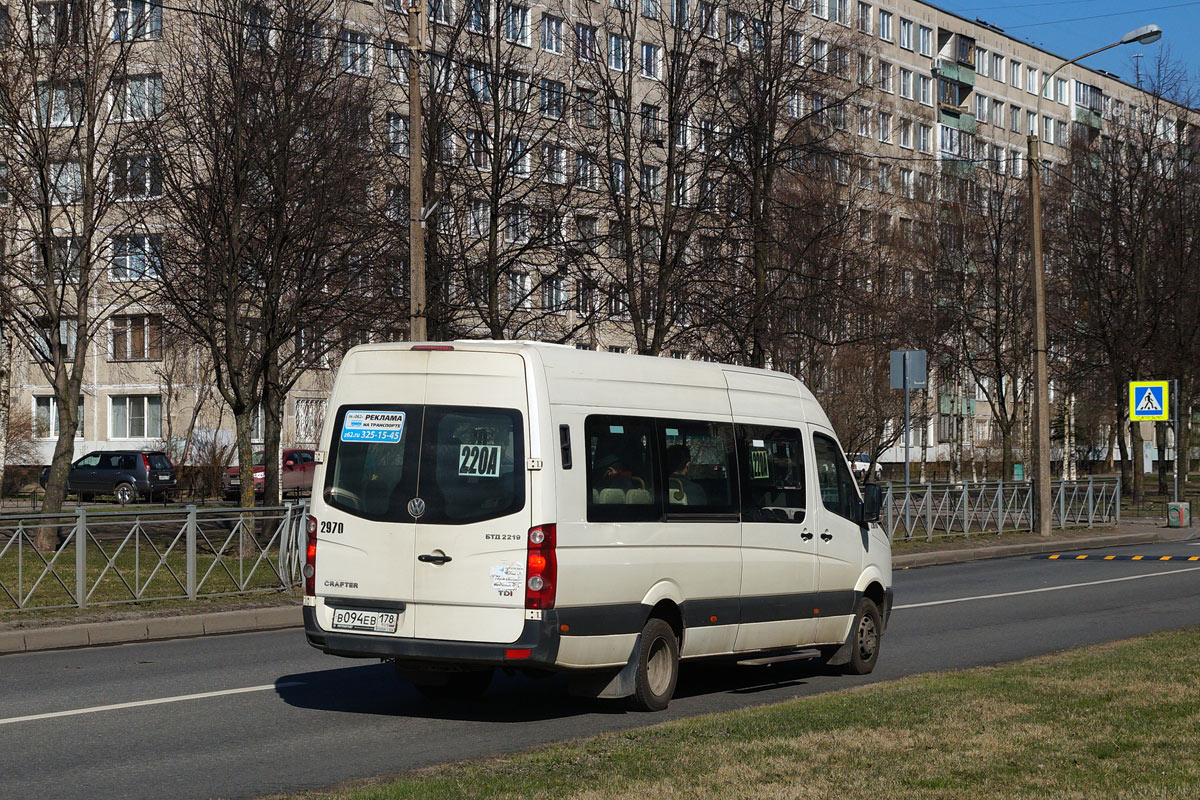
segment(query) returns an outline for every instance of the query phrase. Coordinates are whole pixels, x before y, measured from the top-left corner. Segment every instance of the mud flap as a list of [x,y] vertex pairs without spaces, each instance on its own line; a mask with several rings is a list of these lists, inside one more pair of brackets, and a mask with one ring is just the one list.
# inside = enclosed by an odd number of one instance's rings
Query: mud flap
[[852,650],[855,631],[856,627],[852,625],[848,636],[844,644],[835,651],[824,663],[828,666],[842,666],[848,663],[852,656]]
[[626,666],[617,671],[593,672],[572,675],[569,680],[568,691],[572,696],[602,699],[620,699],[632,696],[635,692],[635,684],[637,667],[636,658],[641,643],[641,633],[636,639]]

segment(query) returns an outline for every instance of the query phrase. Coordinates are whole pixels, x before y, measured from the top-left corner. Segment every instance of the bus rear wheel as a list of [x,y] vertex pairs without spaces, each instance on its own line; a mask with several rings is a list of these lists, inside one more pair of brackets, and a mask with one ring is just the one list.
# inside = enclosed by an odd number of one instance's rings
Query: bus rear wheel
[[653,618],[648,621],[639,638],[636,654],[635,691],[628,701],[634,710],[659,711],[667,708],[677,684],[679,669],[679,645],[674,631],[668,623],[661,619]]

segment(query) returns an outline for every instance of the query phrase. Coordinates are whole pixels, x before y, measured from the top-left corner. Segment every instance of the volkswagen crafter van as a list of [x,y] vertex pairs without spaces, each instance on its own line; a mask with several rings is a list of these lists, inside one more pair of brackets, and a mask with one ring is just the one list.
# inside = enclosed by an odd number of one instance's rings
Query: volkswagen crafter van
[[628,699],[636,709],[663,710],[674,692],[680,661],[729,656],[741,660],[810,655],[858,674],[873,670],[892,601],[890,541],[878,525],[880,491],[870,484],[861,495],[826,414],[799,380],[782,373],[703,362],[581,351],[566,346],[521,342],[466,341],[443,344],[396,343],[360,346],[347,353],[336,378],[321,440],[308,528],[304,617],[308,642],[328,654],[394,660],[399,674],[431,695],[460,697],[483,693],[496,667],[568,672],[573,693]]

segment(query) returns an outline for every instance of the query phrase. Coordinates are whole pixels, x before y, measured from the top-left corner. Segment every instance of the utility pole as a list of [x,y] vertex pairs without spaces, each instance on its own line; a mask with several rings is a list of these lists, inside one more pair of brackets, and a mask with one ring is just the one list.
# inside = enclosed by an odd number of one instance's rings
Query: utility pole
[[1034,466],[1031,488],[1034,494],[1034,530],[1045,537],[1051,534],[1050,485],[1050,418],[1048,384],[1046,302],[1044,283],[1043,239],[1040,188],[1042,181],[1042,165],[1038,127],[1044,123],[1040,113],[1041,102],[1052,77],[1065,67],[1114,47],[1130,43],[1151,44],[1160,39],[1163,31],[1156,25],[1147,25],[1129,32],[1118,41],[1066,61],[1048,74],[1044,73],[1038,93],[1034,120],[1027,137],[1027,172],[1030,201],[1032,287],[1034,296],[1034,383],[1033,444]]
[[424,0],[413,0],[408,9],[409,91],[410,227],[409,235],[410,255],[410,341],[425,341],[427,337],[427,317],[425,279],[425,243],[424,236],[425,220],[423,184],[423,124],[420,68],[423,61],[424,45],[420,19]]

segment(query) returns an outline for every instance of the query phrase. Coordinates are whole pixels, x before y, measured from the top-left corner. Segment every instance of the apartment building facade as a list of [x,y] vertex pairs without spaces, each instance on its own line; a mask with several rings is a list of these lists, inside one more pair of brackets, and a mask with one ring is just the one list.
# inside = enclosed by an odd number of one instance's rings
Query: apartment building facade
[[[566,0],[561,3],[488,3],[481,0],[432,0],[425,10],[426,153],[438,209],[430,217],[431,259],[442,267],[434,289],[449,331],[468,336],[515,336],[566,341],[587,349],[652,349],[665,357],[710,357],[731,351],[712,342],[741,335],[737,326],[718,329],[690,310],[693,287],[723,284],[707,305],[742,308],[740,296],[763,288],[723,277],[726,262],[754,257],[760,243],[745,210],[763,184],[759,164],[770,145],[754,138],[755,109],[746,109],[736,89],[739,80],[783,83],[769,141],[805,141],[774,158],[782,176],[794,159],[816,153],[811,130],[825,130],[834,193],[853,192],[864,240],[886,228],[920,225],[919,204],[936,196],[944,173],[968,179],[983,168],[1019,181],[1025,174],[1026,135],[1040,135],[1046,162],[1065,164],[1073,136],[1097,136],[1146,106],[1146,93],[1114,76],[1074,64],[1050,76],[1064,60],[989,25],[920,2],[636,0]],[[75,456],[102,446],[157,447],[197,434],[231,441],[233,424],[194,346],[165,334],[163,299],[154,291],[155,261],[165,234],[147,219],[138,232],[123,232],[96,246],[106,264],[103,283],[118,287],[122,301],[95,301],[100,327],[88,344]],[[381,85],[375,120],[383,157],[379,189],[395,226],[407,225],[406,161],[410,154],[407,21],[397,1],[330,3],[311,29],[316,46],[336,49],[343,71]],[[110,94],[121,110],[115,121],[151,121],[171,99],[161,88],[171,60],[154,52],[165,28],[198,24],[190,11],[133,0],[113,0],[109,8],[115,31],[135,41]],[[946,462],[954,446],[991,447],[995,434],[986,392],[966,378],[933,375],[929,385],[944,387],[925,401],[924,458]],[[58,431],[58,404],[33,352],[13,355],[11,404],[31,417],[41,463],[48,463]],[[304,376],[284,403],[284,444],[312,445],[319,432],[336,347]],[[63,36],[76,3],[58,0],[33,6],[43,36]],[[154,164],[125,160],[121,169],[139,197],[155,195]],[[266,7],[249,7],[247,36],[276,36],[282,25]],[[48,87],[50,125],[78,125],[58,87]],[[397,334],[390,324],[353,334],[358,342]],[[705,280],[680,284],[660,277],[683,271]],[[59,347],[73,345],[70,323],[60,326]],[[654,278],[633,277],[648,262]],[[902,458],[895,447],[883,459]]]

